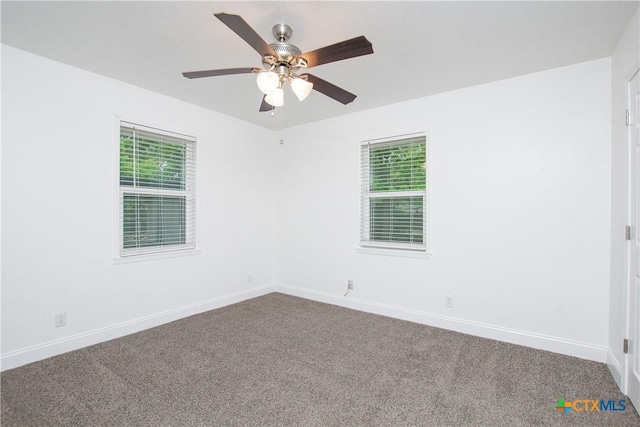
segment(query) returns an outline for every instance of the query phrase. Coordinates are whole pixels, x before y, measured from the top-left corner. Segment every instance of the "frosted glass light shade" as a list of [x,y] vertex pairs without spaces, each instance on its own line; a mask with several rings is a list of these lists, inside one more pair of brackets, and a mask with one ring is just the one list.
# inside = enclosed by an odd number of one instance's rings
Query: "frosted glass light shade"
[[264,71],[257,74],[257,85],[261,92],[268,95],[275,91],[278,87],[279,83],[279,78],[278,74],[272,71]]
[[313,88],[313,84],[301,78],[296,78],[291,81],[291,87],[293,91],[299,100],[299,101],[303,101],[311,92]]
[[277,88],[273,92],[269,94],[265,97],[265,101],[269,104],[275,107],[282,107],[284,104],[284,92],[282,88]]

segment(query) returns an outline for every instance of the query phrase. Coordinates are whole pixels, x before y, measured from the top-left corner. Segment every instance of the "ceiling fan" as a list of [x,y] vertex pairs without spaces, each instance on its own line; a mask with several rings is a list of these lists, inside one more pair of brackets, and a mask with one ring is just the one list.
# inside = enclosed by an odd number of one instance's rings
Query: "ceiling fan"
[[239,36],[262,56],[262,67],[236,68],[183,72],[183,76],[190,79],[234,74],[257,73],[257,85],[264,95],[259,111],[271,111],[276,107],[282,107],[284,103],[283,84],[288,82],[299,101],[304,100],[313,89],[345,105],[353,101],[357,96],[310,73],[299,74],[301,69],[305,69],[328,63],[373,53],[372,44],[363,36],[358,37],[304,53],[297,47],[286,42],[292,35],[292,28],[284,23],[273,26],[273,34],[278,42],[267,44],[244,19],[237,15],[218,13],[215,16]]

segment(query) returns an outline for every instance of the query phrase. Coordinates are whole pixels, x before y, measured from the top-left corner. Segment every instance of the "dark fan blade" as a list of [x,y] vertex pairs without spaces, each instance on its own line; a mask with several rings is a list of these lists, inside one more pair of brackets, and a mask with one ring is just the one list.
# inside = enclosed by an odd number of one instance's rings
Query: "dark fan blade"
[[363,36],[358,37],[302,54],[301,57],[307,60],[308,68],[328,63],[374,53],[373,52],[372,44]]
[[215,16],[237,34],[262,56],[268,55],[277,56],[273,49],[255,32],[251,26],[239,16],[223,13],[216,13]]
[[334,99],[339,102],[346,105],[350,103],[355,100],[356,97],[357,96],[343,89],[313,75],[309,74],[304,74],[301,76],[307,76],[308,81],[313,84],[313,89],[329,97]]
[[262,102],[259,109],[259,112],[262,112],[271,111],[274,107],[267,103],[265,99],[266,98],[266,94],[265,96],[263,96]]
[[182,72],[183,76],[190,79],[194,78],[211,77],[216,76],[238,74],[251,73],[260,71],[260,68],[231,68],[227,69],[223,69],[209,70],[189,72]]

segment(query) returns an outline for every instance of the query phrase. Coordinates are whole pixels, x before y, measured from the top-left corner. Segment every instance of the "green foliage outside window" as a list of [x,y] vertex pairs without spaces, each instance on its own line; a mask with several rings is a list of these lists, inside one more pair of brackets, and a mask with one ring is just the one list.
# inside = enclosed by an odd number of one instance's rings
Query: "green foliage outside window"
[[139,187],[174,189],[185,190],[185,169],[186,149],[185,145],[143,138],[136,138],[135,145],[133,136],[122,134],[120,142],[120,186],[131,186],[135,185]]
[[426,186],[426,144],[423,142],[415,144],[396,144],[370,148],[369,156],[370,168],[370,192],[424,190]]
[[185,244],[186,240],[185,231],[185,198],[181,197],[128,194],[124,193],[123,198],[123,249]]
[[[369,191],[370,195],[369,210],[369,239],[373,241],[424,244],[424,191],[426,187],[426,141],[419,142],[409,141],[395,141],[391,144],[369,147]],[[417,191],[422,194],[399,194],[387,197],[382,194],[394,192],[399,193]]]
[[407,243],[423,243],[424,238],[423,233],[423,196],[417,196],[415,197],[375,198],[371,199],[370,212],[370,239],[376,241],[383,241]]
[[[122,241],[124,249],[186,244],[186,196],[178,194],[138,194],[133,190],[144,189],[183,191],[187,188],[185,175],[187,156],[187,148],[185,144],[164,141],[160,138],[148,138],[125,131],[121,131],[120,146],[120,185],[124,190],[122,204]],[[127,186],[131,188],[130,192],[126,191]]]

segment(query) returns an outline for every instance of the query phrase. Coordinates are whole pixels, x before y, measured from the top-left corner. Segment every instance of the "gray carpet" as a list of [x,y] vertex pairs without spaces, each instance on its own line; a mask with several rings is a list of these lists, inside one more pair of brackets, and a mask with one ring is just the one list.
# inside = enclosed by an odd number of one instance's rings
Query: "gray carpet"
[[116,426],[203,425],[228,426],[281,425],[311,426],[410,425],[486,425],[491,426],[544,425],[640,425],[640,419],[628,400],[624,412],[571,412],[565,415],[554,409],[557,399],[623,399],[605,365],[588,361],[369,314],[280,294],[271,294],[1,373],[1,425],[59,425]]

